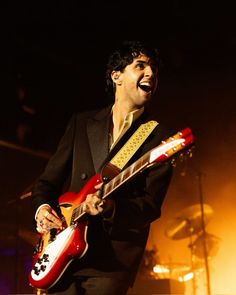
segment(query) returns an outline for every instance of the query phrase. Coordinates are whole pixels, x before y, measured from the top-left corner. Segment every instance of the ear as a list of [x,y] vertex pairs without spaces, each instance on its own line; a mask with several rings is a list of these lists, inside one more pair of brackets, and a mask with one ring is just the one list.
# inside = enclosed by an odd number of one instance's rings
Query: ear
[[120,71],[112,71],[111,75],[111,79],[112,79],[114,83],[118,83],[117,82],[119,79],[120,75]]

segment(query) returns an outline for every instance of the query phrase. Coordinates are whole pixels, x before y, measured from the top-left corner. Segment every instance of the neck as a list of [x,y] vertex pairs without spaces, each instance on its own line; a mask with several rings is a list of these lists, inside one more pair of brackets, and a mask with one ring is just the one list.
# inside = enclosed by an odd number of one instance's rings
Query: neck
[[113,122],[114,126],[119,126],[121,127],[125,119],[128,114],[129,113],[136,110],[140,108],[141,107],[135,106],[137,105],[132,105],[128,103],[122,102],[118,100],[116,100],[113,106]]
[[[124,123],[126,118],[129,113],[135,111],[139,109],[137,106],[131,106],[126,103],[122,103],[121,105],[117,99],[115,103],[113,106],[112,111],[113,109],[112,118],[112,123],[110,127],[110,134],[111,132],[113,139],[113,143],[118,138],[122,131],[124,127]],[[126,122],[126,128],[128,127],[127,124],[129,125],[131,122]]]

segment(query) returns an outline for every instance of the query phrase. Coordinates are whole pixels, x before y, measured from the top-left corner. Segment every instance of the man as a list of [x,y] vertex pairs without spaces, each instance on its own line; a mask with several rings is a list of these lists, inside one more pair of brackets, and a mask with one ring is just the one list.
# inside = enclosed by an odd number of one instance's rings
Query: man
[[[65,183],[70,183],[66,191],[79,192],[93,175],[100,173],[102,168],[111,160],[140,125],[154,118],[148,114],[147,107],[157,88],[158,60],[158,51],[138,41],[124,42],[120,48],[112,53],[108,61],[106,74],[107,90],[114,94],[114,105],[98,110],[75,114],[70,121],[55,153],[49,162],[44,172],[39,178],[32,191],[32,197],[38,231],[45,234],[51,229],[63,230],[63,222],[57,208],[58,198],[64,188]],[[90,295],[125,295],[134,282],[141,259],[147,242],[150,224],[161,216],[161,207],[171,179],[172,171],[171,164],[167,162],[140,173],[114,191],[109,198],[102,199],[102,184],[95,185],[95,194],[88,193],[83,204],[83,211],[88,219],[88,229],[86,238],[88,243],[88,249],[82,257],[75,257],[61,277],[53,286],[49,288],[48,293],[56,294],[77,295],[83,294]],[[143,144],[129,161],[126,167],[138,159],[145,153],[154,147],[160,144],[162,140],[172,135],[171,131],[158,124]]]

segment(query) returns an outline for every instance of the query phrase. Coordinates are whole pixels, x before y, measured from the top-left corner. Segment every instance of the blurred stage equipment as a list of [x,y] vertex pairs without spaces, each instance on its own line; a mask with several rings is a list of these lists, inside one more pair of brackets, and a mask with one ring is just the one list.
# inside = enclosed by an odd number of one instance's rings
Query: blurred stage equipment
[[45,151],[38,151],[27,147],[21,146],[23,145],[15,144],[15,143],[4,140],[0,140],[0,146],[1,146],[5,148],[23,153],[34,156],[39,158],[48,159],[50,158],[51,154],[49,152]]
[[[207,250],[208,256],[208,258],[212,258],[212,257],[216,256],[217,253],[219,249],[219,246],[220,238],[212,234],[208,233],[206,233],[205,237]],[[203,242],[204,237],[202,233],[201,232],[189,247],[192,247],[192,251],[194,256],[196,256],[201,259],[204,259],[204,255]]]
[[139,270],[137,278],[133,287],[128,294],[131,295],[135,295],[166,294],[184,294],[184,289],[185,287],[183,281],[178,281],[178,276],[181,275],[191,268],[183,264],[179,264],[171,263],[161,264],[158,248],[154,246],[150,249],[145,249],[143,257]]
[[[197,204],[186,208],[179,213],[171,222],[167,228],[165,232],[167,237],[175,240],[190,237],[195,234],[199,233],[202,229],[201,214],[201,210],[200,205]],[[209,205],[205,204],[204,205],[205,224],[208,223],[213,214],[213,210],[212,209]]]
[[191,270],[191,267],[187,265],[180,263],[164,263],[160,264],[156,264],[153,268],[154,276],[158,279],[168,279],[179,280],[179,278]]
[[[186,208],[181,211],[170,223],[167,228],[165,232],[166,236],[171,239],[176,240],[180,239],[189,238],[190,240],[189,248],[191,253],[191,270],[192,274],[189,273],[188,279],[192,279],[193,287],[193,295],[197,294],[196,293],[196,288],[194,274],[196,270],[195,263],[195,257],[197,256],[204,259],[205,265],[205,270],[207,278],[207,294],[210,295],[209,278],[208,260],[210,252],[210,246],[207,247],[207,243],[209,242],[209,238],[211,238],[211,244],[213,244],[213,235],[207,234],[205,229],[206,225],[210,220],[213,214],[213,209],[207,204],[200,203]],[[198,235],[197,239],[193,242],[193,235]],[[179,277],[185,280],[187,273]]]

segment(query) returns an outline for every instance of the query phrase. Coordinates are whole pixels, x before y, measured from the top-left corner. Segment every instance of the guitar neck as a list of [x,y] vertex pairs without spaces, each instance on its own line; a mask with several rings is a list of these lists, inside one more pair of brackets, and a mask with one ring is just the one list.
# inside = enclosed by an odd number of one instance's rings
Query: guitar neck
[[145,154],[141,157],[141,158],[132,164],[113,178],[107,183],[104,185],[103,192],[103,199],[107,198],[109,195],[124,183],[143,170],[150,164],[149,160],[150,156],[150,152],[149,152]]
[[[194,141],[194,137],[193,136],[190,128],[186,128],[165,140],[158,146],[154,148],[146,153],[140,158],[128,167],[115,176],[108,182],[104,183],[103,190],[103,195],[102,199],[106,198],[114,191],[127,181],[133,177],[147,168],[167,160],[167,159],[172,158],[172,156],[192,145]],[[84,202],[82,202],[78,207],[74,209],[72,216],[72,223],[76,221],[85,214],[82,210]]]
[[109,182],[104,185],[103,195],[103,199],[104,199],[125,182],[134,176],[147,168],[152,166],[158,163],[160,163],[170,158],[175,154],[184,149],[193,142],[193,137],[189,130],[187,130],[186,133],[187,134],[186,138],[182,138],[183,134],[180,132],[173,136],[168,139],[169,140],[164,141],[158,146],[150,151],[146,152],[143,156],[113,178]]

